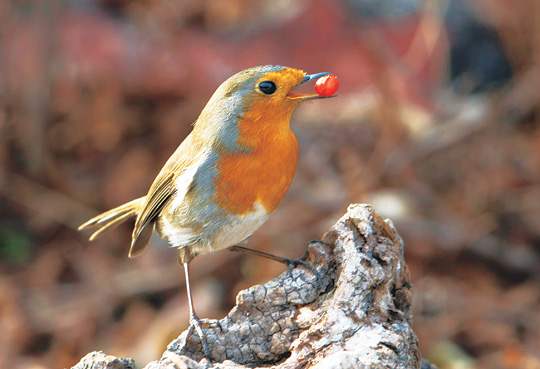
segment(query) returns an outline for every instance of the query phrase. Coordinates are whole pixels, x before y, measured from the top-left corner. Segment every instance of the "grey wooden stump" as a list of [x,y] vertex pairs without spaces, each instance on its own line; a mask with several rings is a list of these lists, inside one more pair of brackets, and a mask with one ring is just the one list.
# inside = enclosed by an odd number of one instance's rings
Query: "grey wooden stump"
[[[325,234],[322,241],[311,241],[304,259],[319,273],[319,278],[311,269],[300,266],[290,270],[263,285],[257,285],[240,292],[237,297],[237,304],[228,315],[216,324],[204,328],[211,353],[212,364],[204,358],[199,337],[194,333],[188,340],[186,331],[171,343],[160,360],[147,364],[144,369],[217,368],[273,368],[277,369],[300,368],[421,368],[430,368],[429,364],[421,361],[417,338],[412,329],[411,301],[412,297],[409,273],[403,257],[404,246],[391,221],[382,219],[370,205],[349,205],[347,213]],[[121,359],[94,352],[84,357],[73,369],[100,368],[122,369],[135,368],[131,359]]]

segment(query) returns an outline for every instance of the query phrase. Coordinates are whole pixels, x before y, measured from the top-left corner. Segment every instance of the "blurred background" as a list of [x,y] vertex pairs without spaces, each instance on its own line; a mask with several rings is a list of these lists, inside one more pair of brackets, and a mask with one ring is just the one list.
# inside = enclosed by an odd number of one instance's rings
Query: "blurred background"
[[[183,273],[176,263],[177,254],[156,236],[142,258],[127,259],[131,231],[129,223],[92,243],[75,229],[90,217],[145,194],[158,171],[185,136],[216,87],[233,73],[260,64],[279,64],[299,68],[309,73],[328,71],[340,77],[339,97],[301,106],[293,116],[293,128],[300,142],[300,164],[290,192],[273,216],[249,241],[252,248],[291,257],[301,257],[309,240],[320,238],[353,202],[371,202],[382,216],[391,218],[406,242],[406,257],[414,285],[414,325],[423,355],[442,369],[497,368],[540,368],[540,3],[535,0],[227,0],[81,0],[45,1],[3,0],[0,9],[0,368],[70,368],[92,349],[135,359],[139,367],[159,358],[166,347],[189,323]],[[233,305],[238,290],[269,280],[285,270],[281,264],[223,251],[197,258],[191,265],[195,304],[200,317],[222,318]]]

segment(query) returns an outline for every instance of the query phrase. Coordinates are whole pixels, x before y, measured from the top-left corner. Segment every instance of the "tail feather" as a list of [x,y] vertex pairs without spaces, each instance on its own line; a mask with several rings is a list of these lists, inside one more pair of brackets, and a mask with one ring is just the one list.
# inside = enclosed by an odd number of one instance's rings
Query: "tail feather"
[[115,228],[129,218],[137,215],[140,211],[144,204],[145,197],[141,197],[118,207],[103,213],[91,219],[79,227],[78,230],[81,230],[93,227],[100,227],[90,237],[91,242],[93,240],[105,232]]

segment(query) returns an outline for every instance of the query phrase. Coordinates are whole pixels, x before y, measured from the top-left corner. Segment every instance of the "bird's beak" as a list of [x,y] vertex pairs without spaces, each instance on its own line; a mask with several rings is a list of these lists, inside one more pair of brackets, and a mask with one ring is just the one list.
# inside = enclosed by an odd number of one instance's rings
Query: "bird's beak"
[[335,96],[323,96],[316,94],[301,94],[293,93],[292,91],[297,88],[313,80],[316,80],[321,77],[332,74],[327,72],[320,72],[322,73],[310,74],[306,74],[303,79],[303,81],[292,89],[287,95],[290,99],[303,101],[324,98],[333,97]]

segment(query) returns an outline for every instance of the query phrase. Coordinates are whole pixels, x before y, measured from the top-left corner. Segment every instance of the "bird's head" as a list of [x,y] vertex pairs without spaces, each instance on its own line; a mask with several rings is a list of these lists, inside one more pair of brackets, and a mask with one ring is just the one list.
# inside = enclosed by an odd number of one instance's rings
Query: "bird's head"
[[250,68],[235,74],[221,84],[207,104],[195,125],[209,134],[213,131],[218,132],[220,137],[223,141],[236,142],[238,131],[238,124],[244,122],[244,126],[255,124],[257,129],[270,125],[275,129],[279,127],[288,129],[290,118],[293,111],[301,102],[310,100],[326,98],[317,94],[301,94],[293,92],[296,88],[330,73],[307,74],[301,70],[281,66],[268,65]]
[[331,73],[307,74],[301,70],[281,66],[267,65],[247,69],[234,75],[227,80],[219,87],[214,96],[221,97],[241,96],[246,106],[257,104],[261,104],[281,106],[295,106],[304,101],[316,99],[325,98],[316,94],[300,94],[292,92],[296,88],[309,82]]
[[281,66],[267,65],[247,69],[232,76],[220,85],[206,106],[205,110],[211,110],[212,115],[218,110],[226,110],[231,113],[239,116],[252,109],[259,109],[268,113],[276,113],[272,110],[293,110],[300,102],[328,97],[315,94],[301,94],[293,92],[297,87],[331,73],[307,74],[301,70]]

